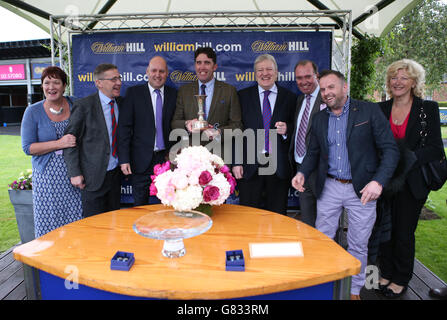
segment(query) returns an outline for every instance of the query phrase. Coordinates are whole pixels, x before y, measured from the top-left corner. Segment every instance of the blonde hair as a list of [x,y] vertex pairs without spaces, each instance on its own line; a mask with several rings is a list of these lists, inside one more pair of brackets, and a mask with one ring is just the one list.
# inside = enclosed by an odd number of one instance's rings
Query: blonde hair
[[386,84],[387,92],[392,98],[392,94],[390,88],[390,79],[397,74],[398,70],[402,69],[406,71],[411,79],[414,81],[414,87],[412,87],[411,92],[413,95],[418,97],[423,98],[425,90],[425,71],[423,67],[417,62],[413,60],[409,59],[403,59],[394,62],[388,66],[386,74]]

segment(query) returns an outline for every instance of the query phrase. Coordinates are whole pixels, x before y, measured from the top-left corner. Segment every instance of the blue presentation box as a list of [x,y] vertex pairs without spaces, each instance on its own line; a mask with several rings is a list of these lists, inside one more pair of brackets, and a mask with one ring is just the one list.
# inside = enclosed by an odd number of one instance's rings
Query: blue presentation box
[[245,271],[245,262],[243,252],[242,250],[234,250],[232,251],[226,251],[226,271]]
[[116,253],[111,260],[111,263],[110,268],[113,270],[129,271],[135,261],[134,254],[129,252],[127,252],[117,251]]

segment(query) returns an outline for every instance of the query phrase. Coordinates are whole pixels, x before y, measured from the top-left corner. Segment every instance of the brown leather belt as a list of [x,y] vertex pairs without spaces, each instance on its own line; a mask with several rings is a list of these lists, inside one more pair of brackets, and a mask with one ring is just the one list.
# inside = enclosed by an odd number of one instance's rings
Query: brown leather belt
[[327,177],[328,177],[337,181],[344,184],[348,184],[352,183],[352,179],[340,179],[335,177],[335,176],[328,174],[327,173]]

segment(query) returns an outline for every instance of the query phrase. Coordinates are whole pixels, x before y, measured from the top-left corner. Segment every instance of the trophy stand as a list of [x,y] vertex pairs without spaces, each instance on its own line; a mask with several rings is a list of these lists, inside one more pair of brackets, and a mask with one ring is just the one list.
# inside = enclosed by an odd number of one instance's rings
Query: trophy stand
[[194,131],[192,132],[203,131],[209,128],[209,124],[208,123],[204,118],[204,109],[203,107],[207,96],[205,95],[194,95],[198,105],[198,120],[194,122],[192,129]]

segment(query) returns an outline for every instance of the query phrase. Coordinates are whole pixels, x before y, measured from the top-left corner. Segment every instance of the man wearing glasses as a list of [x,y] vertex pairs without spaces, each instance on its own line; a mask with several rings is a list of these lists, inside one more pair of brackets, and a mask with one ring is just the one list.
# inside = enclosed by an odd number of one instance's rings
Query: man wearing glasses
[[72,112],[66,132],[75,136],[77,142],[75,147],[64,150],[64,157],[67,167],[68,175],[73,186],[80,188],[83,208],[83,216],[87,217],[120,208],[121,172],[118,163],[116,138],[120,99],[121,77],[116,66],[108,63],[98,65],[95,69],[93,75],[98,92],[79,100],[75,101]]

